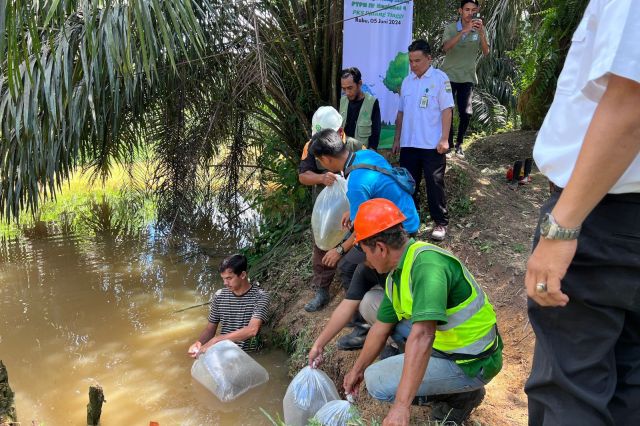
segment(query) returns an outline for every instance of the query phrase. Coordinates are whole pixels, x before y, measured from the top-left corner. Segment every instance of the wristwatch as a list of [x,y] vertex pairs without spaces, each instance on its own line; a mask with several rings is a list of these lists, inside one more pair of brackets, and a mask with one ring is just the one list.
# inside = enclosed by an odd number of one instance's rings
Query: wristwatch
[[344,249],[342,245],[343,244],[340,244],[335,248],[337,253],[341,256],[345,253]]
[[547,213],[544,217],[541,223],[540,230],[541,236],[547,239],[552,240],[572,240],[577,239],[581,229],[581,227],[579,226],[575,228],[565,228],[558,225],[551,213]]

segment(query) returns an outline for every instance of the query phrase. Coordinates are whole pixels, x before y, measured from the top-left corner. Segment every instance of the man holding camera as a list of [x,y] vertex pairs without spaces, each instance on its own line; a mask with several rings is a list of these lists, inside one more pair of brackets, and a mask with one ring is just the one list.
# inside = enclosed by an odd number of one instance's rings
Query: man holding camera
[[462,143],[472,115],[472,96],[473,86],[478,83],[476,72],[476,59],[481,49],[483,55],[489,55],[489,48],[483,23],[479,13],[479,5],[477,0],[462,0],[458,11],[460,16],[459,20],[450,24],[445,28],[443,38],[443,49],[446,54],[444,61],[440,69],[446,73],[451,83],[452,93],[458,110],[459,122],[455,145],[453,139],[453,120],[449,134],[449,145],[459,156],[463,157]]

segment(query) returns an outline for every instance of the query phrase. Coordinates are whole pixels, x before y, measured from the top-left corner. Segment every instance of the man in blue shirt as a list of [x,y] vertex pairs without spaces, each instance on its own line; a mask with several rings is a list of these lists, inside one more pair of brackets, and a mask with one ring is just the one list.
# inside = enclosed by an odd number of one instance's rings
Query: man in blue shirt
[[[386,198],[399,207],[407,219],[402,223],[409,234],[415,234],[419,226],[419,217],[411,194],[404,190],[394,178],[378,171],[364,168],[349,169],[361,163],[392,171],[392,166],[379,154],[371,150],[350,152],[342,142],[339,134],[330,128],[318,132],[313,136],[309,151],[326,169],[334,173],[344,172],[347,176],[347,196],[350,206],[350,211],[344,213],[343,226],[349,229],[360,205],[367,200],[374,198]],[[317,345],[317,353],[321,353],[323,346],[340,331],[359,310],[361,302],[372,288],[384,282],[384,278],[363,263],[365,259],[364,253],[358,248],[351,250],[354,244],[353,235],[338,247],[338,254],[347,253],[339,262],[339,269],[342,275],[352,276],[345,299],[337,308]],[[356,322],[353,333],[340,339],[337,345],[339,349],[346,350],[358,349],[362,347],[368,330],[368,324]]]

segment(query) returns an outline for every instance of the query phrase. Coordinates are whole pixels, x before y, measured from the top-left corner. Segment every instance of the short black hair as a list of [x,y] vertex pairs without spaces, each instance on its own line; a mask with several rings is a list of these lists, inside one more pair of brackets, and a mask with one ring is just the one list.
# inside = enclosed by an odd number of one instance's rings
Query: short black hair
[[234,274],[239,275],[243,272],[247,271],[248,266],[248,262],[246,256],[239,254],[234,254],[224,259],[221,263],[219,267],[219,273],[224,273],[228,268],[232,270]]
[[424,55],[431,55],[431,48],[429,44],[426,40],[422,39],[417,39],[412,42],[408,47],[408,52],[422,51]]
[[312,135],[311,144],[309,150],[313,156],[318,157],[323,156],[338,157],[347,149],[345,144],[344,144],[340,135],[334,129],[324,129]]
[[405,243],[409,240],[409,236],[401,223],[363,240],[358,243],[373,249],[377,242],[382,242],[393,249],[397,250],[403,247]]
[[351,67],[349,68],[343,69],[341,72],[341,79],[352,77],[355,84],[356,83],[357,84],[361,82],[362,77],[361,73],[359,69],[355,67]]
[[460,5],[460,9],[464,8],[464,6],[468,3],[472,3],[477,6],[480,7],[479,2],[476,0],[461,0]]

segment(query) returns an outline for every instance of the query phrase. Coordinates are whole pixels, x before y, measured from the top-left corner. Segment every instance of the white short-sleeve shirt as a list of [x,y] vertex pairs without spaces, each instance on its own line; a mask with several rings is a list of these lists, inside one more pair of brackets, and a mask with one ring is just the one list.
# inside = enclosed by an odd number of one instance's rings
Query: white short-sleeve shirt
[[[555,184],[561,188],[566,186],[573,171],[589,125],[600,100],[606,89],[611,74],[627,78],[640,83],[640,6],[633,0],[591,0],[581,21],[572,38],[572,43],[562,71],[558,80],[555,97],[538,135],[534,149],[534,158],[540,170]],[[635,160],[608,193],[619,193],[640,192],[640,156],[636,156]],[[640,121],[640,105],[638,105],[638,118]]]
[[[412,71],[402,82],[400,94],[400,100],[398,110],[403,113],[403,117],[400,144],[402,148],[409,147],[428,149],[436,149],[442,134],[442,111],[454,106],[449,79],[445,73],[432,67],[427,70],[419,79]],[[423,97],[427,98],[427,102],[425,107]]]

